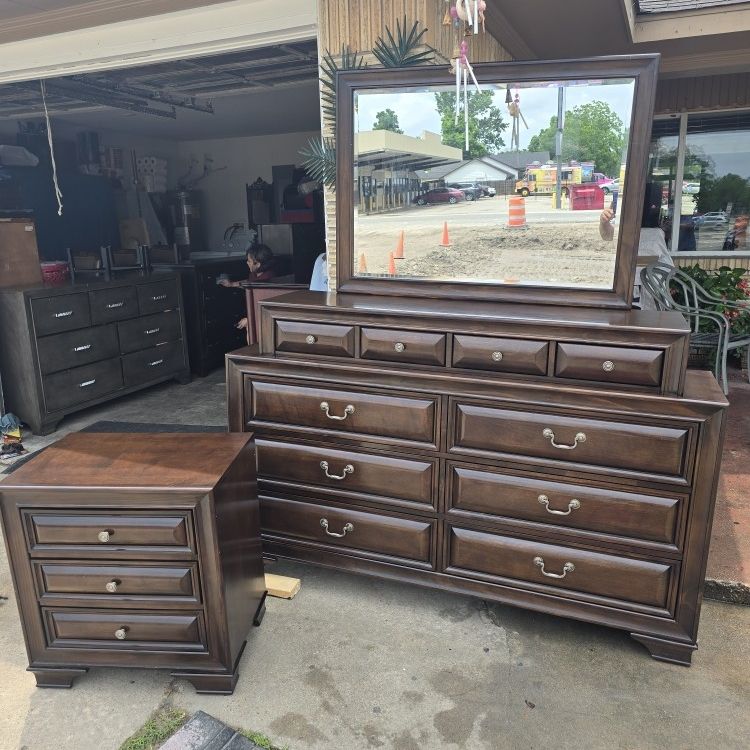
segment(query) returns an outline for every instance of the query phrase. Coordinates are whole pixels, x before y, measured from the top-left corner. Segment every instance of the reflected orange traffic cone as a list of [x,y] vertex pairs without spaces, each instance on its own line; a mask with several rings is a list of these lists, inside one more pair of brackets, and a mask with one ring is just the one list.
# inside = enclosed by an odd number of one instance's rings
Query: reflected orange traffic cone
[[449,238],[448,226],[447,221],[444,224],[442,235],[442,240],[440,244],[441,247],[451,247],[450,239]]
[[404,230],[401,230],[399,238],[396,249],[394,254],[394,258],[399,260],[404,258]]
[[394,253],[390,252],[389,255],[388,274],[394,276],[396,275],[396,267],[394,257]]
[[367,273],[367,267],[365,254],[361,253],[359,258],[358,269],[358,273],[363,274]]

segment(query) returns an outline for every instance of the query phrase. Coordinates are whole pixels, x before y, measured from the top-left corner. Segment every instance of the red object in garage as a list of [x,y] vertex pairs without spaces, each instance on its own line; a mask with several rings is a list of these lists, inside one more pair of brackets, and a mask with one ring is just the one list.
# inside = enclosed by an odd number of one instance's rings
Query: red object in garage
[[590,184],[569,185],[569,191],[571,210],[602,210],[604,207],[604,191],[597,185],[589,183]]

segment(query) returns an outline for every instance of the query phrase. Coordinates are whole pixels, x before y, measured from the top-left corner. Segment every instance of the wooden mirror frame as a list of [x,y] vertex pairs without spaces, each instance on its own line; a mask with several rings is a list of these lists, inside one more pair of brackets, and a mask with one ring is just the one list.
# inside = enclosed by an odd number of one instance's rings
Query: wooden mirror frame
[[337,204],[337,290],[342,293],[350,293],[557,304],[613,308],[631,308],[637,256],[659,60],[658,53],[568,60],[476,64],[474,70],[479,83],[485,83],[624,78],[633,78],[635,82],[625,177],[623,186],[613,288],[607,289],[571,287],[522,286],[468,282],[450,282],[415,279],[358,278],[354,273],[354,92],[358,90],[440,85],[450,85],[451,79],[444,65],[389,69],[368,69],[339,72],[337,76],[337,109],[336,132],[337,164],[336,200]]

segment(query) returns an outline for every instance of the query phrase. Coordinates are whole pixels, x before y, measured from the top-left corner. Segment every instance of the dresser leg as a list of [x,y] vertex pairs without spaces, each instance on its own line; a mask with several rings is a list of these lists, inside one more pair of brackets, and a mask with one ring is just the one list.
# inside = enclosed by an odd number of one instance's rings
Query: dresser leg
[[175,376],[175,379],[179,384],[184,385],[188,384],[192,381],[192,377],[189,370]]
[[690,666],[693,652],[697,650],[697,645],[666,640],[646,635],[631,633],[631,637],[645,646],[653,658],[657,660],[685,666]]
[[34,673],[36,681],[37,687],[44,688],[71,688],[74,680],[79,676],[84,674],[89,670],[86,668],[33,668],[29,667],[28,670]]
[[266,611],[265,603],[267,595],[267,592],[264,592],[260,602],[253,619],[253,626],[260,626]]
[[239,676],[236,666],[232,673],[220,674],[181,672],[173,672],[172,677],[184,679],[190,682],[194,687],[197,693],[202,694],[232,695]]

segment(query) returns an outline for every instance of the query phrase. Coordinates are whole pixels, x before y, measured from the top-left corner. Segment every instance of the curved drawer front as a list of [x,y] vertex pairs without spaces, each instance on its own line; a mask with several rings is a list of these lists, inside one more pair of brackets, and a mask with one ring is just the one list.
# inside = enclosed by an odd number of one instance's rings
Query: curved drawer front
[[656,387],[661,384],[664,352],[660,350],[565,343],[558,343],[557,348],[555,371],[556,377]]
[[361,342],[361,358],[368,359],[431,365],[444,365],[446,360],[446,334],[393,329],[367,328],[363,327],[360,334]]
[[253,425],[268,423],[344,433],[378,436],[434,446],[437,399],[427,398],[421,399],[388,394],[384,395],[360,392],[252,381],[252,398],[248,400],[250,413],[246,418]]
[[672,545],[677,545],[681,500],[677,498],[611,490],[464,467],[453,465],[449,468],[451,477],[449,511],[468,516],[499,516],[561,526],[566,528],[595,531]]
[[435,521],[378,514],[310,503],[261,497],[261,528],[264,535],[280,535],[288,538],[325,544],[352,555],[358,551],[372,553],[376,557],[405,559],[429,568],[433,568]]
[[688,468],[686,458],[690,433],[687,428],[659,426],[616,421],[607,421],[572,415],[547,414],[534,411],[520,411],[472,404],[456,403],[455,432],[451,449],[454,453],[471,451],[521,455],[644,472],[667,476],[687,478]]
[[609,598],[664,610],[671,608],[671,587],[678,565],[634,559],[460,528],[450,527],[449,532],[449,546],[446,572],[450,573],[474,575],[478,573],[512,582],[527,583]]
[[317,354],[333,356],[354,357],[355,331],[354,326],[348,326],[292,321],[276,321],[275,330],[275,347],[276,351]]
[[385,498],[396,498],[422,504],[429,508],[433,506],[433,489],[437,468],[434,462],[321,447],[271,441],[256,439],[258,478],[305,484],[342,492],[364,493]]
[[545,375],[547,370],[547,361],[549,346],[547,342],[541,341],[507,338],[461,335],[455,334],[453,338],[453,352],[452,363],[453,367],[485,370],[498,372],[540,375]]

